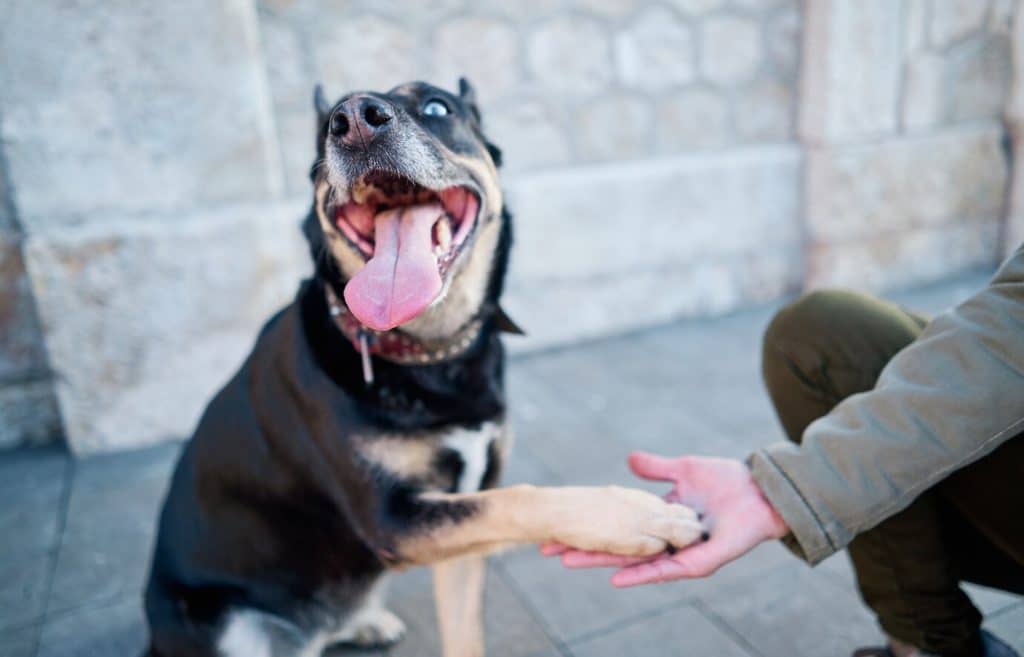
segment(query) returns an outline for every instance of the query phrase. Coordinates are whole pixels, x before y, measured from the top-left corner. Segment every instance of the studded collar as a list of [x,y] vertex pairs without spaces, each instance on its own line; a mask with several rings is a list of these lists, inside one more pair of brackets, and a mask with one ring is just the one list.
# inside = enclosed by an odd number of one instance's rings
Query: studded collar
[[484,321],[479,316],[472,319],[464,325],[452,336],[439,340],[426,340],[412,336],[400,330],[378,331],[365,327],[336,295],[330,284],[325,284],[324,289],[329,313],[333,322],[361,355],[364,379],[368,385],[373,383],[372,355],[403,365],[430,365],[454,358],[465,352],[476,340],[482,330]]

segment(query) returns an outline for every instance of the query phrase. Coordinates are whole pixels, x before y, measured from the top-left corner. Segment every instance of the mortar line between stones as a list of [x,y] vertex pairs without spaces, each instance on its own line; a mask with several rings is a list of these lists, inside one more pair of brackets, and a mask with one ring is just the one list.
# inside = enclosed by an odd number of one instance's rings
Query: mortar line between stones
[[555,648],[564,657],[575,657],[568,645],[555,634],[547,621],[516,581],[507,570],[500,559],[490,559],[495,571],[509,587],[515,596],[524,607],[534,621],[538,625]]
[[44,605],[35,639],[35,644],[31,652],[34,657],[38,657],[41,646],[42,631],[46,624],[50,614],[51,599],[56,570],[64,542],[71,494],[76,467],[74,457],[69,452],[67,456],[59,505],[57,511],[57,521],[56,534],[49,555],[49,561],[44,588]]
[[764,653],[760,651],[749,641],[701,600],[697,599],[693,604],[694,609],[711,623],[718,629],[731,639],[743,650],[753,657],[765,657]]

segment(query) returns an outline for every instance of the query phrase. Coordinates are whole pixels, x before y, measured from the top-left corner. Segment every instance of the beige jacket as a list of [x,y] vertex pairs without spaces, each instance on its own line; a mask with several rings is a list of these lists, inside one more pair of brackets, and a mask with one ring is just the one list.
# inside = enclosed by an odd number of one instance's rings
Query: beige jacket
[[914,343],[900,352],[884,369],[874,390],[850,397],[806,429],[802,446],[782,441],[752,454],[750,461],[754,478],[793,531],[787,544],[813,565],[846,546],[857,534],[871,528],[909,505],[917,496],[953,472],[981,458],[1024,431],[1024,245],[1000,269],[990,284],[963,304],[935,318]]

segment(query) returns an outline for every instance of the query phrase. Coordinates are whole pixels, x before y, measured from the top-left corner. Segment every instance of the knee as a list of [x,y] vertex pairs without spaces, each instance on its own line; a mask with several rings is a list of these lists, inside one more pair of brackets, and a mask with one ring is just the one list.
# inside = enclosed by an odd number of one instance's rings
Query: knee
[[808,349],[813,349],[813,344],[819,343],[823,337],[835,335],[834,326],[838,310],[849,293],[838,290],[818,290],[806,294],[779,310],[766,328],[762,343],[762,371],[766,384],[771,391],[774,386],[788,385],[794,373],[794,367],[802,363]]

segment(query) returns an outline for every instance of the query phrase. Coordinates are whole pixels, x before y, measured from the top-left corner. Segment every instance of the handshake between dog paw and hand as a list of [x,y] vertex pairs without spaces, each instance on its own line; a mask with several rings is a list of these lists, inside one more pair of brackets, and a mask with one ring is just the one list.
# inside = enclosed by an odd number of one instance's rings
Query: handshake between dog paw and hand
[[[663,500],[640,490],[613,488],[615,492],[602,494],[596,504],[616,504],[609,498],[636,499],[641,496],[651,497],[651,515],[637,522],[647,522],[646,536],[636,537],[636,527],[612,523],[595,534],[607,543],[595,549],[571,535],[540,547],[546,556],[559,556],[567,568],[618,568],[610,580],[615,587],[627,587],[651,583],[706,577],[765,541],[784,537],[790,529],[758,488],[745,464],[737,460],[688,456],[671,459],[644,453],[633,453],[629,459],[630,469],[639,477],[650,480],[671,482],[675,485]],[[600,521],[607,513],[596,508],[591,523]],[[594,540],[595,532],[591,525],[587,539]],[[653,506],[654,501],[662,505],[660,510]],[[613,507],[608,515],[616,517]]]

